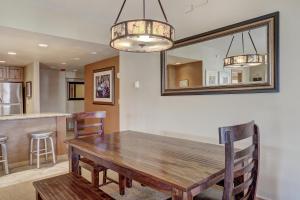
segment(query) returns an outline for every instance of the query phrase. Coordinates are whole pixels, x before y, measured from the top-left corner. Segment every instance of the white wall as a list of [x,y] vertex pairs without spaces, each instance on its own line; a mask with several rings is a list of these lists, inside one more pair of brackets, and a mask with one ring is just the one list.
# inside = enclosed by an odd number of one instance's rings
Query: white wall
[[67,101],[67,80],[70,79],[80,78],[83,79],[82,73],[71,72],[61,71],[54,69],[49,68],[46,66],[42,66],[40,70],[40,102],[41,112],[52,112],[67,113],[84,112],[84,101]]
[[41,67],[40,72],[40,102],[41,112],[54,112],[65,113],[66,109],[66,89],[65,76],[65,72],[63,71],[56,70],[45,67]]
[[[160,61],[159,54],[143,54],[121,53],[120,60],[121,81],[120,114],[122,130],[128,129],[169,135],[196,140],[202,140],[217,143],[218,134],[217,129],[221,126],[247,122],[253,118],[260,127],[261,133],[261,167],[258,192],[260,196],[270,199],[279,200],[293,200],[300,199],[300,195],[298,191],[300,187],[300,173],[299,169],[300,163],[299,155],[300,151],[300,135],[299,131],[300,105],[299,79],[300,69],[298,62],[300,42],[299,38],[300,26],[295,24],[300,17],[300,0],[243,0],[240,4],[232,0],[230,9],[217,9],[218,12],[212,12],[211,15],[217,15],[218,20],[215,24],[228,25],[229,16],[234,23],[250,16],[255,17],[275,11],[281,11],[280,48],[281,55],[280,60],[280,93],[252,94],[219,95],[160,97]],[[199,23],[199,33],[211,27],[212,23]],[[136,90],[133,86],[135,80],[140,80],[141,88]],[[242,10],[240,12],[233,2],[237,3]],[[221,8],[225,1],[219,2]],[[205,17],[210,21],[210,15]]]

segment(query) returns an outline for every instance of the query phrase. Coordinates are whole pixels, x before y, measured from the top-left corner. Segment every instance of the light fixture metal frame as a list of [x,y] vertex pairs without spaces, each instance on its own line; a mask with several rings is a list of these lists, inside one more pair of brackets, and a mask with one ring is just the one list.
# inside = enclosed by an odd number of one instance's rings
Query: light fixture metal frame
[[[124,1],[116,19],[114,25],[111,27],[110,32],[111,30],[111,35],[110,46],[115,49],[122,51],[141,53],[150,52],[158,52],[166,50],[172,48],[174,45],[175,33],[175,29],[172,25],[168,23],[168,20],[160,0],[158,0],[159,4],[165,20],[165,22],[163,21],[151,19],[147,19],[146,17],[145,0],[143,0],[143,18],[134,19],[118,22],[122,12],[127,0],[124,0]],[[114,46],[114,42],[120,39],[127,38],[131,38],[138,37],[141,36],[149,36],[150,38],[154,38],[166,40],[172,44],[172,45],[167,48],[155,51],[146,51],[119,49]],[[145,26],[145,33],[143,34],[133,34],[128,32],[128,24],[131,22],[144,22]],[[170,31],[168,35],[170,36],[168,37],[167,37],[162,34],[154,34],[153,24],[154,22],[160,24],[164,24],[162,25],[167,26]],[[125,30],[125,34],[117,37],[113,37],[113,32],[116,27],[122,25],[120,24],[124,24]],[[149,34],[146,30],[146,26],[147,24],[151,24],[151,29]]]
[[[253,38],[252,38],[250,30],[249,29],[248,34],[250,40],[255,52],[255,54],[245,54],[244,34],[244,32],[242,32],[242,48],[243,54],[231,56],[228,56],[233,42],[235,38],[234,34],[232,38],[225,58],[224,59],[224,68],[232,68],[249,67],[257,65],[264,64],[265,63],[267,59],[266,58],[267,55],[259,54],[255,45]],[[245,62],[236,62],[240,57],[244,57]],[[254,58],[252,57],[256,58],[257,62],[250,61],[248,60],[252,60],[249,58]]]

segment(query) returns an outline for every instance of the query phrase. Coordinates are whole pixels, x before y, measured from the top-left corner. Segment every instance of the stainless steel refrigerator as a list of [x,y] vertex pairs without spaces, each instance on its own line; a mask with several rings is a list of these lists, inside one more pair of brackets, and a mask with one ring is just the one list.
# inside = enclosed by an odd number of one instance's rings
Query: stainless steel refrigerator
[[21,114],[23,113],[23,96],[22,83],[0,83],[0,116],[10,115]]

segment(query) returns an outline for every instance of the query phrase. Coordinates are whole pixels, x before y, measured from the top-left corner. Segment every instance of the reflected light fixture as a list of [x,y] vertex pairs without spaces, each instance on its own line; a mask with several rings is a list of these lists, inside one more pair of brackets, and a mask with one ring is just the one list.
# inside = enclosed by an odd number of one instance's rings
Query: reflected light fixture
[[224,67],[227,68],[235,68],[246,67],[257,66],[263,64],[265,64],[267,60],[267,55],[258,54],[258,53],[257,49],[255,45],[252,37],[250,31],[248,31],[248,35],[251,41],[253,47],[255,51],[255,54],[245,54],[244,36],[244,32],[242,32],[242,44],[243,54],[239,55],[231,56],[230,57],[228,56],[233,42],[235,38],[235,36],[233,36],[228,50],[226,56],[226,57],[224,60]]
[[111,38],[110,45],[111,47],[121,51],[135,52],[139,52],[143,53],[146,52],[152,52],[163,51],[172,48],[174,43],[175,30],[172,25],[168,24],[168,20],[162,5],[161,0],[158,0],[159,5],[164,16],[165,22],[151,19],[146,19],[146,15],[145,0],[143,0],[143,18],[119,22],[118,23],[119,19],[127,0],[124,1],[116,19],[114,24],[111,28]]

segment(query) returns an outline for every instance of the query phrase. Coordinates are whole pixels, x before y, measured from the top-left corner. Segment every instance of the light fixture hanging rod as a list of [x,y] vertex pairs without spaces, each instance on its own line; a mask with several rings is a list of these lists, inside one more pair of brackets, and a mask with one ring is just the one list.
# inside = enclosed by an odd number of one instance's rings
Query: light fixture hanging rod
[[166,22],[168,22],[168,20],[162,5],[161,0],[158,0],[160,7],[164,16]]
[[144,13],[146,13],[145,0],[143,0],[143,18],[145,19],[146,14]]
[[235,36],[233,35],[232,39],[226,54],[226,59],[228,57],[232,44],[234,40]]
[[244,32],[242,32],[242,46],[243,54],[245,54],[245,50],[244,39]]
[[115,25],[117,23],[119,19],[125,5],[127,0],[124,0],[124,1],[119,12],[117,17],[115,21]]
[[258,53],[258,52],[253,40],[252,35],[251,37],[250,29],[248,33],[248,34],[250,38],[252,44],[256,53],[257,55]]

